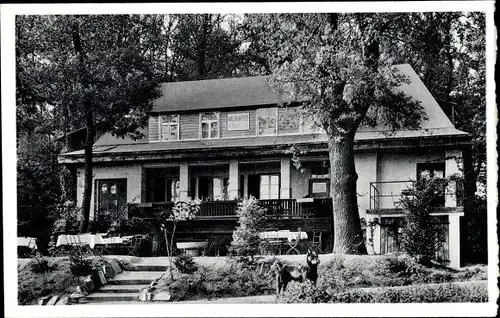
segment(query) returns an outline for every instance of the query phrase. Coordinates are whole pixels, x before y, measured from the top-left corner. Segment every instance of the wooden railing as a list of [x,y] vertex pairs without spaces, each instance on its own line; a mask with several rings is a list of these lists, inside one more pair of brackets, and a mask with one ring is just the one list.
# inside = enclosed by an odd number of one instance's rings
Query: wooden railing
[[200,206],[200,211],[198,215],[201,217],[214,217],[221,216],[225,217],[230,216],[236,216],[236,213],[238,201],[234,200],[235,201],[210,201],[202,202]]
[[[296,218],[325,217],[330,217],[332,214],[332,202],[331,198],[317,198],[308,202],[297,202],[297,199],[285,199],[259,200],[260,205],[266,209],[266,217],[271,218],[289,217]],[[203,201],[200,206],[200,210],[198,217],[203,218],[232,217],[236,217],[238,201],[233,200],[231,201]],[[169,202],[164,202],[162,203],[147,203],[129,204],[129,218],[134,217],[147,218],[145,219],[153,218],[163,212],[169,212],[175,203]]]

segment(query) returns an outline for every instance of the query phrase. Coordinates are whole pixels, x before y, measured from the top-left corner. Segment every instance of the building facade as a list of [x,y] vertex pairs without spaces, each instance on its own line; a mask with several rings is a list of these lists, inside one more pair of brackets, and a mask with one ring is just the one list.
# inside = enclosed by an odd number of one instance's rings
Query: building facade
[[[182,235],[230,234],[236,225],[236,206],[239,199],[254,196],[268,209],[268,218],[271,225],[281,229],[295,229],[299,227],[308,232],[319,232],[323,234],[325,248],[331,245],[332,229],[332,215],[328,153],[325,133],[314,127],[311,121],[301,114],[298,104],[281,105],[284,100],[268,86],[266,76],[169,83],[162,84],[162,97],[155,101],[148,127],[143,130],[144,138],[136,141],[127,138],[121,139],[105,133],[94,145],[94,183],[91,217],[111,211],[123,213],[123,217],[135,215],[145,217],[159,209],[168,208],[175,200],[200,199],[202,203],[200,215],[187,227],[178,229]],[[357,190],[360,216],[366,225],[377,218],[382,226],[372,229],[364,225],[368,251],[375,254],[392,252],[393,247],[392,236],[383,228],[387,224],[392,224],[401,218],[400,200],[413,181],[423,176],[438,177],[459,176],[463,174],[464,155],[470,147],[470,136],[456,129],[409,65],[398,65],[399,70],[408,76],[411,82],[400,87],[406,94],[421,102],[427,117],[418,131],[399,131],[389,134],[380,129],[361,127],[355,137],[355,164],[358,175]],[[458,184],[443,192],[435,217],[442,221],[447,238],[440,256],[457,268],[460,263],[460,219],[463,215],[463,198]],[[83,151],[74,151],[60,155],[59,162],[77,170],[77,197],[79,206],[83,197],[84,167]]]

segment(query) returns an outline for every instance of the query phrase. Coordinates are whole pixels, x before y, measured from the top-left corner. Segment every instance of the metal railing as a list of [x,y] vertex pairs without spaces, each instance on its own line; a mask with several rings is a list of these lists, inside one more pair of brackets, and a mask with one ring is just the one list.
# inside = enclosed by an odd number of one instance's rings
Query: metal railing
[[[405,181],[394,181],[374,182],[370,182],[370,193],[369,208],[370,210],[393,209],[402,209],[402,200],[405,196],[411,198],[415,184],[415,181],[407,180]],[[444,207],[447,198],[452,198],[456,200],[456,207],[463,207],[464,190],[463,192],[463,182],[460,180],[452,180],[448,185],[442,192],[443,193],[436,194],[436,205]]]

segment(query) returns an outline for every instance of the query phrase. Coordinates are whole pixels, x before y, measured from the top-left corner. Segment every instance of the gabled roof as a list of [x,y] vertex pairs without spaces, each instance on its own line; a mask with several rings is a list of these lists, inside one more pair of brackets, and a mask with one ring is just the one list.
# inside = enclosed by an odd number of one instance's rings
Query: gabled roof
[[[153,112],[163,112],[198,111],[214,109],[271,105],[283,102],[280,96],[273,91],[267,82],[267,76],[257,76],[244,78],[232,78],[186,82],[166,83],[162,85],[162,96],[154,102]],[[457,130],[410,65],[403,64],[394,66],[411,80],[409,84],[403,84],[398,88],[413,99],[420,101],[428,120],[422,121],[420,130],[410,131],[399,131],[390,136],[381,132],[387,129],[383,127],[370,128],[360,127],[354,139],[358,142],[370,140],[376,142],[392,139],[431,138],[442,138],[455,137],[460,139],[467,137],[467,133]],[[135,141],[127,137],[123,138],[117,138],[108,133],[104,134],[95,144],[94,153],[126,153],[156,151],[181,151],[191,149],[226,147],[253,147],[292,141],[297,143],[304,142],[322,143],[326,142],[325,135],[314,138],[310,136],[295,136],[257,137],[237,139],[230,139],[182,141],[163,143],[148,143],[148,129],[139,129],[146,137]],[[84,153],[79,151],[62,155],[73,156],[80,156]]]
[[252,77],[216,79],[208,80],[162,83],[160,88],[162,96],[154,101],[152,112],[203,110],[209,109],[261,105],[277,104],[283,102],[282,98],[275,92],[271,88],[267,81],[268,76],[254,76]]

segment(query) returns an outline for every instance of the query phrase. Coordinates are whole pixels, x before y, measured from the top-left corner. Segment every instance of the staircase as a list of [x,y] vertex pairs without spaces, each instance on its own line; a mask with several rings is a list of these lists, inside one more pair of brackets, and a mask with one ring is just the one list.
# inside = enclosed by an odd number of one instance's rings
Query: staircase
[[114,277],[109,279],[107,285],[103,286],[96,292],[92,293],[87,296],[85,301],[81,301],[82,304],[100,304],[123,303],[128,303],[137,301],[141,289],[148,287],[150,283],[161,276],[168,269],[168,265],[160,265],[134,264],[133,266]]

